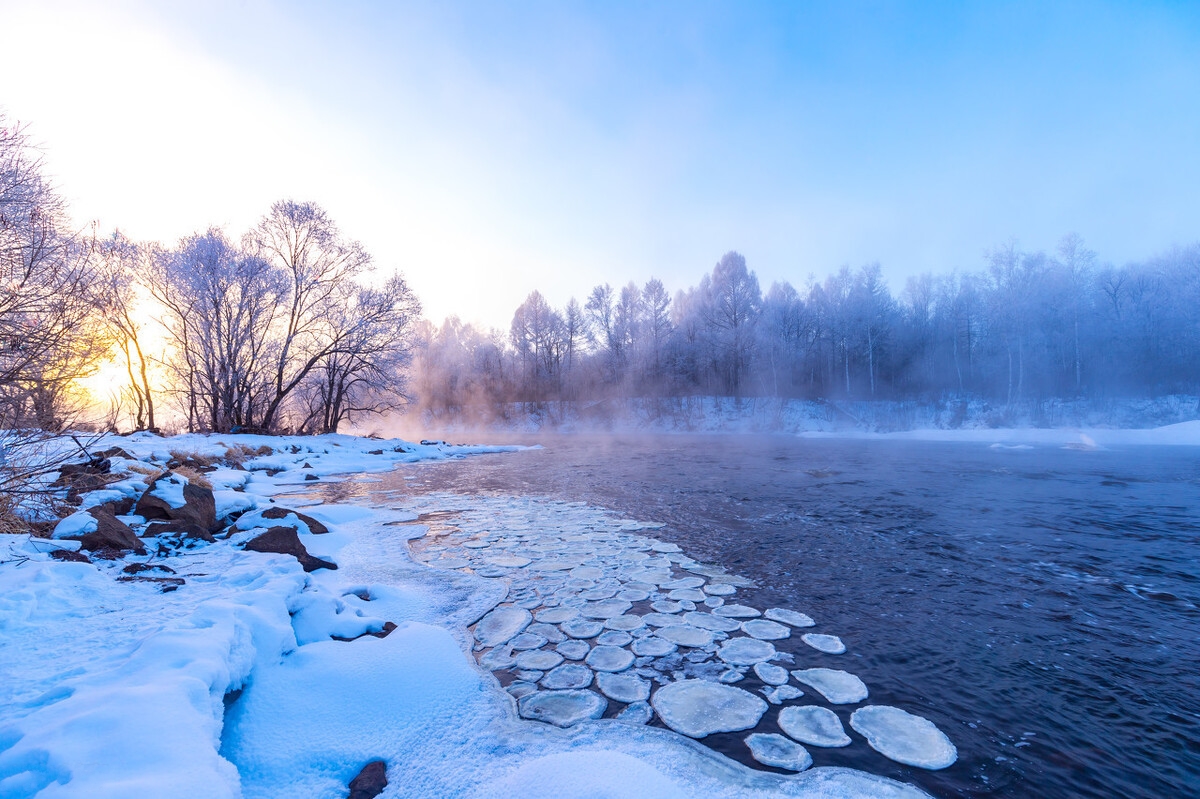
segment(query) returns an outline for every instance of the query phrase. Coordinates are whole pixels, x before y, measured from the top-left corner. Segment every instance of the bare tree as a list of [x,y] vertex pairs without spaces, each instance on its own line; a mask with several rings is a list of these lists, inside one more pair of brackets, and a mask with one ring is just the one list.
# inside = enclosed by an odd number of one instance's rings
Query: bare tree
[[285,287],[277,320],[277,344],[273,351],[269,391],[260,426],[269,429],[274,426],[287,398],[315,367],[345,347],[339,332],[329,323],[345,284],[356,279],[370,268],[371,258],[358,242],[345,239],[325,211],[315,204],[284,200],[274,204],[270,211],[246,237],[248,249],[285,275]]

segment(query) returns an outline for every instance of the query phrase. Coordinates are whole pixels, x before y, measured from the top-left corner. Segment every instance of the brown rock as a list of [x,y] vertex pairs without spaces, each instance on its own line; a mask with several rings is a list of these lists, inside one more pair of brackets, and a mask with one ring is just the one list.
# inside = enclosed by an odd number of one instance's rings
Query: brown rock
[[170,520],[152,522],[144,532],[143,536],[148,537],[169,534],[177,534],[186,539],[199,539],[210,543],[215,541],[214,536],[206,529],[197,524],[188,522]]
[[310,516],[297,511],[277,506],[274,506],[260,513],[263,518],[275,520],[286,518],[290,514],[294,514],[298,519],[306,524],[311,534],[324,534],[329,532],[329,528],[321,522]]
[[75,562],[90,563],[91,561],[87,556],[75,551],[64,549],[58,549],[51,552],[51,557],[57,560],[67,562]]
[[336,570],[338,565],[311,555],[300,542],[295,527],[275,526],[244,544],[244,549],[261,552],[292,555],[298,560],[307,573],[320,568]]
[[117,500],[112,500],[97,506],[105,509],[115,516],[126,515],[132,511],[134,504],[134,500],[129,497],[123,497]]
[[130,550],[140,553],[145,553],[143,544],[130,527],[119,520],[110,512],[103,508],[95,507],[86,511],[97,520],[97,530],[78,537],[84,550],[99,552],[103,550]]
[[208,531],[215,531],[218,526],[215,509],[215,500],[212,490],[190,483],[185,484],[182,491],[184,502],[183,507],[173,508],[164,499],[151,495],[159,481],[166,479],[174,473],[168,472],[154,480],[138,500],[133,511],[149,520],[162,520],[177,521],[197,525]]
[[386,762],[378,760],[367,764],[349,784],[349,799],[375,799],[388,785],[386,774]]

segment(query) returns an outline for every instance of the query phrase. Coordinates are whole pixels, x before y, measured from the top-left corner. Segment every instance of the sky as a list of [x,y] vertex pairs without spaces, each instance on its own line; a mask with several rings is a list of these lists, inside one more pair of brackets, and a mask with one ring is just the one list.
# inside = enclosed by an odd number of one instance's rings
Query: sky
[[450,315],[506,330],[517,305],[535,288],[558,307],[605,281],[615,286],[659,277],[671,292],[694,284],[729,250],[740,251],[766,288],[877,261],[895,292],[911,274],[981,268],[985,250],[1014,239],[1025,248],[1052,250],[1063,235],[1075,231],[1105,261],[1120,264],[1200,240],[1200,4],[1069,2],[521,2],[291,2],[211,0],[201,3],[0,1],[0,110],[28,125],[77,221],[165,243],[216,224],[239,236],[281,198],[315,201],[374,255],[381,273],[401,270],[435,321]]

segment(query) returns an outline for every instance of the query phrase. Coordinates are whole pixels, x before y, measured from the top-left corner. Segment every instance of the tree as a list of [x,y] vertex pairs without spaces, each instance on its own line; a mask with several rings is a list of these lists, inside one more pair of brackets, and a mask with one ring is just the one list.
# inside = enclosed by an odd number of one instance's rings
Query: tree
[[269,393],[260,426],[270,429],[276,424],[286,399],[314,368],[344,346],[330,320],[342,295],[340,291],[345,284],[356,279],[370,268],[371,258],[358,242],[345,239],[325,211],[315,204],[284,200],[275,203],[269,212],[247,236],[247,249],[285,275],[284,291],[280,298],[281,312],[278,316],[277,344],[273,351]]
[[139,286],[136,281],[147,259],[141,248],[118,231],[98,245],[102,266],[99,280],[98,305],[123,356],[129,381],[125,390],[132,399],[135,430],[156,429],[154,398],[149,377],[150,359],[143,346],[145,323],[138,318],[137,310]]
[[270,337],[279,304],[289,289],[270,263],[233,245],[219,229],[185,238],[174,251],[158,251],[153,258],[147,281],[152,296],[165,308],[164,323],[172,340],[174,355],[168,364],[175,379],[175,392],[181,399],[189,428],[224,432],[243,427],[265,426],[271,388],[264,366],[278,349]]
[[743,378],[750,364],[754,343],[754,328],[758,320],[762,303],[761,291],[755,274],[747,269],[744,257],[731,250],[715,265],[710,279],[702,285],[705,292],[703,311],[706,326],[717,345],[718,366],[728,392],[740,397]]

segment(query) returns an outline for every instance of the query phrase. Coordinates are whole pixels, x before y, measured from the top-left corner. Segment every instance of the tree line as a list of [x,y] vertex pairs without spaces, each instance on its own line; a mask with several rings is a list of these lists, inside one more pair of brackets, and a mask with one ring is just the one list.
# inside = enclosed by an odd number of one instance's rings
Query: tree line
[[425,412],[437,419],[463,415],[508,416],[513,405],[626,398],[675,398],[695,395],[828,399],[936,401],[948,397],[981,397],[1006,407],[1047,398],[1097,398],[1196,392],[1200,384],[1200,245],[1173,249],[1145,261],[1119,266],[1101,263],[1078,235],[1065,235],[1053,252],[1027,251],[1010,242],[987,251],[981,269],[911,277],[897,297],[889,289],[876,262],[854,270],[844,267],[822,280],[809,278],[802,288],[776,281],[764,293],[754,272],[738,252],[727,252],[697,285],[669,294],[661,281],[594,288],[581,305],[575,298],[556,309],[535,289],[515,311],[509,331],[483,330],[452,317],[438,327],[424,322],[419,332],[414,380]]
[[117,353],[125,376],[110,387],[115,401],[105,426],[115,428],[126,415],[135,429],[155,429],[167,414],[193,431],[260,431],[331,432],[355,416],[399,407],[405,400],[404,381],[420,304],[400,274],[372,280],[373,260],[360,244],[345,237],[323,209],[312,203],[277,201],[254,227],[236,241],[216,227],[197,232],[171,246],[134,242],[119,233],[104,237],[73,227],[60,196],[45,176],[43,160],[25,128],[0,117],[0,429],[58,431],[78,422],[84,402],[78,385]]

